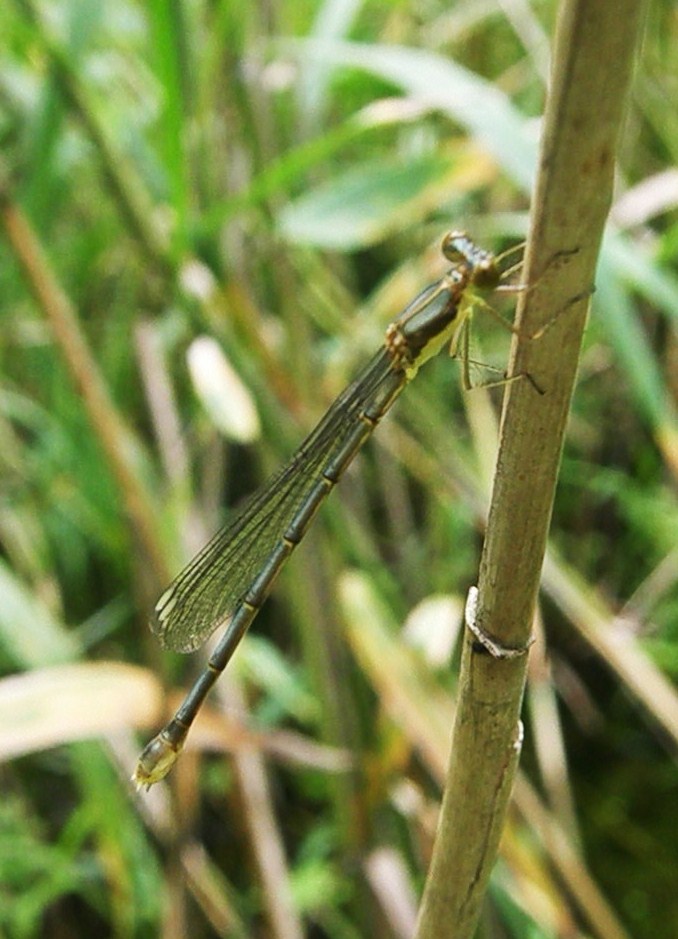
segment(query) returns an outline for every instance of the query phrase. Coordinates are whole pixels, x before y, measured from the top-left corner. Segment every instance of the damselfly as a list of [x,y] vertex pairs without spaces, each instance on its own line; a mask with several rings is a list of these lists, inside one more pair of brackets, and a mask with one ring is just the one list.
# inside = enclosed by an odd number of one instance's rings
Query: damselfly
[[384,344],[358,377],[344,390],[290,460],[255,493],[234,520],[218,532],[163,593],[157,602],[151,627],[164,647],[185,653],[196,649],[223,623],[227,627],[205,667],[171,721],[142,751],[133,779],[140,786],[149,786],[163,778],[173,765],[201,705],[264,602],[279,571],[303,537],[316,512],[374,429],[422,364],[450,343],[452,353],[457,349],[478,291],[497,289],[501,274],[496,256],[480,248],[463,232],[450,232],[443,238],[442,253],[453,265],[442,278],[422,291],[386,329]]

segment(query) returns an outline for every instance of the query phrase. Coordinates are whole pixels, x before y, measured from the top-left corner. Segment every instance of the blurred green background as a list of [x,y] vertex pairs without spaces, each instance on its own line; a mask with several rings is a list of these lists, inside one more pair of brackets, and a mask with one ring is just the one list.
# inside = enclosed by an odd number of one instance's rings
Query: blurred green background
[[[388,321],[445,267],[437,246],[449,228],[464,228],[497,252],[524,239],[557,4],[383,0],[311,2],[7,0],[0,10],[0,174],[4,227],[0,245],[0,898],[0,935],[10,937],[408,936],[430,856],[452,712],[461,607],[476,576],[502,390],[461,392],[458,365],[439,355],[412,384],[339,487],[283,575],[194,732],[168,786],[137,795],[129,781],[138,752],[200,667],[200,656],[162,655],[146,624],[157,594],[235,505],[286,457],[379,344]],[[563,462],[525,708],[526,742],[516,797],[480,930],[483,937],[627,936],[672,939],[678,928],[678,827],[675,822],[678,646],[677,276],[678,12],[673,2],[652,1],[618,160],[618,193],[602,255]],[[475,317],[473,358],[502,369],[509,341],[491,317]]]

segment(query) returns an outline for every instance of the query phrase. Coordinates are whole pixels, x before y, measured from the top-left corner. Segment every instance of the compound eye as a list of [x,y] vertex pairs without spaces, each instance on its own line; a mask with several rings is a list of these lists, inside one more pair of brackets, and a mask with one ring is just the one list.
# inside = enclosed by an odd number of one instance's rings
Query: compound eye
[[466,233],[461,231],[451,231],[444,236],[441,248],[443,254],[446,259],[454,263],[467,259],[470,251],[471,245],[470,239]]
[[475,286],[482,288],[495,289],[498,285],[501,278],[494,256],[488,256],[476,262],[473,267],[472,281]]

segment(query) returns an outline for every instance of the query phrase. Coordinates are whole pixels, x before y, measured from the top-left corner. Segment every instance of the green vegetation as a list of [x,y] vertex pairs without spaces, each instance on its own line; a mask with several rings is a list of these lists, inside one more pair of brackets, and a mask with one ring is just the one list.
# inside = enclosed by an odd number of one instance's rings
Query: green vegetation
[[[444,268],[437,245],[450,227],[464,229],[497,252],[525,238],[556,3],[543,2],[505,19],[503,5],[414,3],[164,3],[7,0],[0,12],[0,318],[0,936],[27,937],[409,936],[431,854],[451,727],[464,596],[476,579],[496,447],[501,389],[461,392],[458,366],[441,355],[421,372],[327,504],[242,645],[167,785],[137,795],[129,781],[139,750],[177,704],[200,659],[160,653],[146,620],[162,587],[236,504],[287,456],[381,341],[388,321]],[[675,751],[678,738],[678,488],[676,206],[678,19],[673,3],[652,2],[618,159],[619,188],[599,266],[563,460],[525,702],[525,744],[509,819],[479,932],[484,937],[626,936],[673,939],[678,918]],[[472,358],[504,368],[510,343],[493,318],[477,313]],[[497,309],[510,317],[512,299],[498,298]]]

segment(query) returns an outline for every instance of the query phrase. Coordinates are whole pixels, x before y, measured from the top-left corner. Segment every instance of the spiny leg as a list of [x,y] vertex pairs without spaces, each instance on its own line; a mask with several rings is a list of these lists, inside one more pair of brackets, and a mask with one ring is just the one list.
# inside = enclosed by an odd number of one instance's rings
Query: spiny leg
[[[527,379],[538,394],[543,396],[544,392],[528,372],[522,372],[509,376],[503,371],[500,378],[474,383],[471,380],[469,364],[480,364],[485,368],[493,369],[493,367],[473,361],[470,356],[470,323],[473,311],[470,310],[458,332],[454,346],[450,346],[450,354],[461,359],[462,367],[462,383],[465,391],[481,388],[489,389],[510,384],[518,380]],[[505,326],[513,332],[512,326],[495,310],[481,298],[475,296],[472,302],[474,307],[478,305],[490,312]]]

